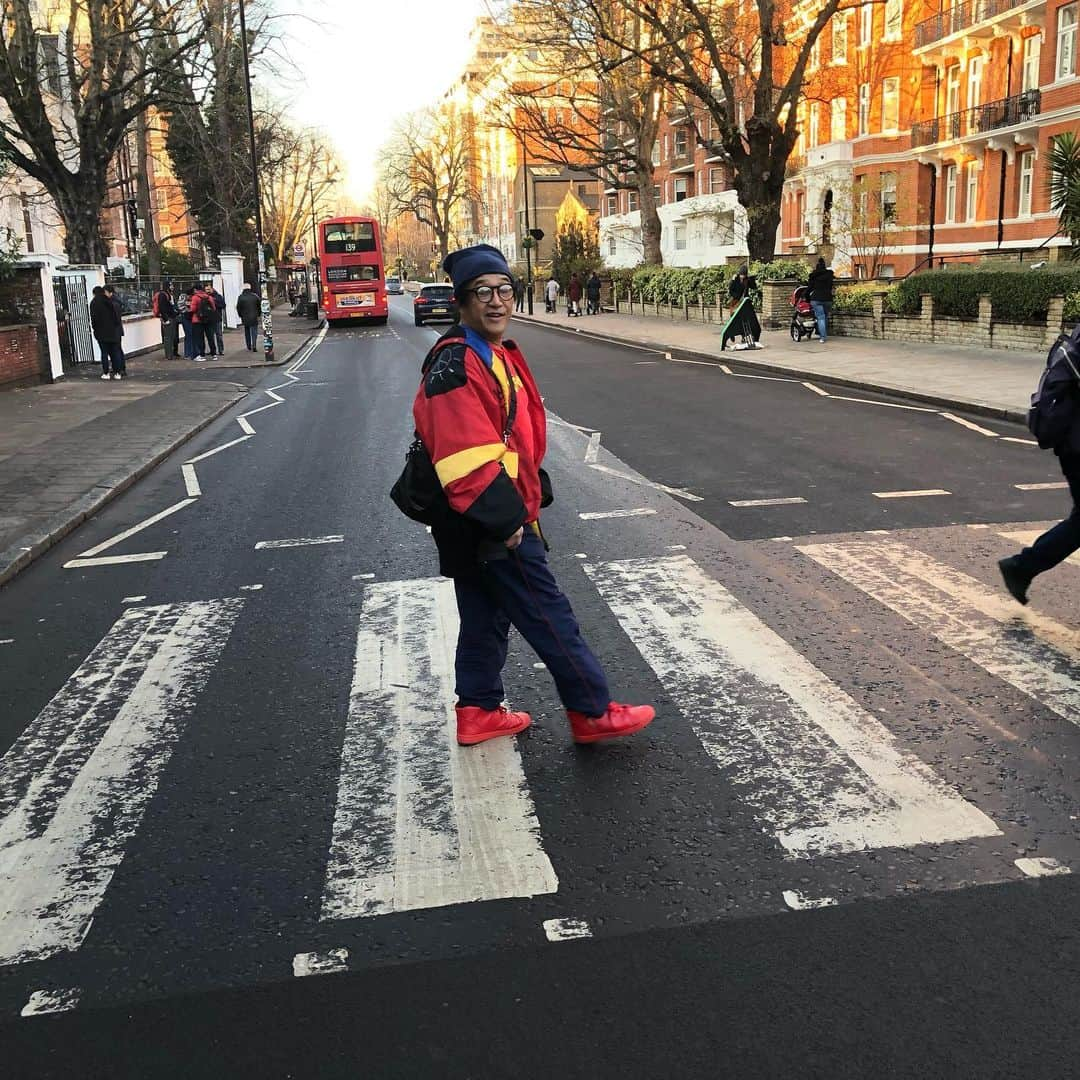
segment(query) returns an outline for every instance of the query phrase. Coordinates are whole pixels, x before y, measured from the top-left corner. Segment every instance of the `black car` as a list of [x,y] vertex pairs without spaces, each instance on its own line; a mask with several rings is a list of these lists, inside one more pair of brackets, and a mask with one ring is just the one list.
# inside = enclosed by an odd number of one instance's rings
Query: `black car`
[[414,299],[414,320],[416,326],[422,326],[426,321],[441,320],[453,322],[457,320],[459,308],[451,284],[429,284],[421,287],[419,294]]

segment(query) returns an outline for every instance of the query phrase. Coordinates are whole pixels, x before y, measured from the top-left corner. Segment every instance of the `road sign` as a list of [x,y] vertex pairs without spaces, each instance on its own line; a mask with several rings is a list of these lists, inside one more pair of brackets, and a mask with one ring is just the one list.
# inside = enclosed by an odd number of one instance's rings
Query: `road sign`
[[292,253],[295,260],[304,261],[306,257],[306,249],[304,243],[297,243],[293,245]]

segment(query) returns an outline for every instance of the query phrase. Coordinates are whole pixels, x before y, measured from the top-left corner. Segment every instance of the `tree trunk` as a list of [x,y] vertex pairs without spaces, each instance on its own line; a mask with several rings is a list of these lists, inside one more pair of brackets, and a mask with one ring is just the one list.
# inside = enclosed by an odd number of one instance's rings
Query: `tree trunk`
[[781,202],[783,183],[783,166],[778,171],[780,183],[774,183],[770,170],[761,172],[754,169],[749,160],[745,165],[734,169],[734,185],[740,202],[747,216],[748,224],[747,246],[751,261],[771,262],[775,255],[777,235],[781,219]]
[[63,222],[65,233],[64,248],[70,263],[102,266],[106,263],[108,248],[101,231],[100,209],[104,202],[104,182],[100,187],[76,183],[72,192],[52,193]]
[[638,200],[640,212],[641,230],[644,264],[652,266],[663,266],[661,247],[662,224],[658,213],[651,169],[647,172],[638,169]]
[[142,241],[147,257],[147,275],[153,282],[161,279],[161,262],[160,247],[157,241],[154,221],[151,206],[149,171],[151,167],[148,142],[147,115],[144,111],[136,117],[135,139],[136,153],[136,194],[138,213],[144,222]]

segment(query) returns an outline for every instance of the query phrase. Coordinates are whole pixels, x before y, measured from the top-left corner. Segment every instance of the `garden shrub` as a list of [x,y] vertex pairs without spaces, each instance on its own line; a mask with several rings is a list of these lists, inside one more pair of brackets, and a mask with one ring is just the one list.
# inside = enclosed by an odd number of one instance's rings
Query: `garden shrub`
[[873,297],[881,291],[881,286],[871,283],[838,286],[834,292],[833,311],[842,314],[871,314],[873,310]]
[[1080,289],[1066,296],[1065,300],[1064,315],[1064,319],[1068,322],[1080,322]]
[[993,301],[995,321],[1030,322],[1046,320],[1050,298],[1055,296],[1070,295],[1080,291],[1080,268],[1048,267],[1037,270],[1025,269],[1005,269],[995,266],[987,269],[969,268],[928,271],[903,279],[894,286],[895,307],[889,308],[899,314],[918,315],[921,305],[920,295],[927,294],[934,296],[936,315],[969,318],[977,318],[980,295],[989,295]]

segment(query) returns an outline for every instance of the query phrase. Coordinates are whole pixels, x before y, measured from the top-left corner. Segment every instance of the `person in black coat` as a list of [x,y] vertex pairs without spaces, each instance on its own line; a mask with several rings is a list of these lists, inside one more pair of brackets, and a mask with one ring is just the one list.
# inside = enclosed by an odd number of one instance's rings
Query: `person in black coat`
[[179,313],[172,297],[172,293],[169,284],[163,282],[161,288],[155,295],[154,303],[156,312],[161,322],[161,332],[164,356],[166,360],[176,359],[178,350],[179,318]]
[[824,258],[818,258],[815,268],[808,277],[808,285],[810,292],[810,300],[817,324],[819,341],[825,343],[827,336],[827,322],[833,301],[834,279],[833,271],[827,268]]
[[601,281],[594,269],[587,280],[585,287],[587,303],[587,314],[600,314]]
[[244,328],[246,348],[250,351],[257,351],[257,341],[258,325],[261,314],[261,301],[258,295],[249,283],[244,283],[243,290],[237,299],[236,308],[238,316]]
[[124,331],[120,306],[112,286],[107,284],[104,288],[97,286],[93,289],[93,298],[90,303],[89,310],[92,332],[100,347],[103,371],[103,378],[110,378],[119,379],[126,377],[126,363],[121,343]]

